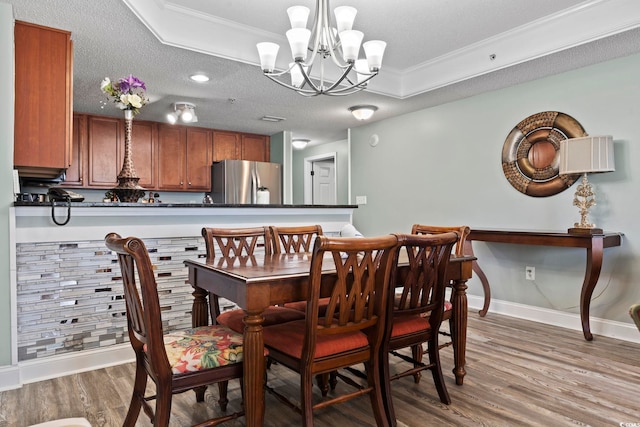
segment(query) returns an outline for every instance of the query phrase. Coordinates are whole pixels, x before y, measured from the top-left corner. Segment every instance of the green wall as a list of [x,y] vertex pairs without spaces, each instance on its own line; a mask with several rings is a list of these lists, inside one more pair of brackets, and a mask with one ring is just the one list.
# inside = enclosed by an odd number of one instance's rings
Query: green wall
[[10,208],[13,202],[13,181],[12,177],[13,161],[14,95],[13,86],[13,21],[12,6],[0,2],[0,81],[6,82],[11,90],[5,91],[0,118],[0,344],[0,366],[11,365],[11,302],[12,298],[11,285],[11,279],[14,273],[11,269],[10,220]]
[[[616,172],[590,176],[597,195],[597,205],[591,211],[590,219],[605,230],[625,232],[622,247],[606,249],[602,273],[592,299],[591,316],[630,323],[627,311],[632,303],[640,301],[640,255],[637,243],[640,233],[638,189],[640,185],[640,177],[633,172],[640,160],[640,54],[621,58],[363,126],[351,130],[352,164],[352,192],[354,196],[367,195],[368,203],[354,211],[354,225],[367,236],[401,231],[409,232],[413,223],[452,225],[466,224],[478,228],[565,230],[579,220],[579,212],[572,204],[576,186],[551,197],[532,198],[512,188],[502,172],[501,151],[509,132],[524,118],[541,111],[560,111],[578,119],[589,135],[612,134],[615,142]],[[585,264],[584,249],[575,249],[475,243],[474,247],[480,263],[490,280],[494,299],[574,313],[579,313],[579,299]],[[469,283],[469,294],[483,296],[479,281],[474,277]],[[536,266],[536,281],[526,281],[524,277],[525,266]],[[373,148],[367,143],[372,134],[378,134],[380,143]]]
[[336,152],[336,170],[337,204],[349,204],[348,193],[349,157],[350,157],[349,146],[347,140],[343,140],[324,144],[309,146],[301,150],[293,149],[292,162],[293,192],[293,204],[304,204],[304,158],[332,153]]

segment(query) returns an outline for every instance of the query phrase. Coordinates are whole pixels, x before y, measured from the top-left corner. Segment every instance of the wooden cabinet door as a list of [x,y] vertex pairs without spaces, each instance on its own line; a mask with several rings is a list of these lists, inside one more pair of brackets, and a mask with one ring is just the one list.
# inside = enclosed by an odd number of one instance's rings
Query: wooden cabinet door
[[72,44],[69,32],[22,22],[16,20],[14,29],[15,45],[15,116],[14,139],[14,166],[19,167],[30,167],[64,169],[69,166],[71,159],[72,119]]
[[186,147],[187,172],[186,187],[185,189],[191,191],[210,191],[212,154],[212,133],[210,130],[197,128],[187,128]]
[[268,162],[270,158],[270,154],[269,137],[262,135],[242,134],[242,159],[245,160]]
[[186,167],[186,128],[160,124],[158,127],[158,188],[162,190],[181,190],[185,187]]
[[123,120],[111,117],[93,116],[88,116],[88,182],[85,184],[90,187],[107,188],[111,188],[117,185],[117,177],[122,167],[122,160],[123,156],[122,149],[124,142]]
[[[133,120],[132,127],[132,146],[133,164],[138,177],[140,177],[139,185],[150,190],[156,188],[157,184],[156,164],[155,153],[156,147],[155,143],[157,136],[157,126],[155,122],[141,121]],[[124,157],[124,137],[123,142],[122,154]]]
[[71,165],[67,168],[64,186],[69,186],[80,187],[86,184],[84,181],[86,178],[85,174],[87,169],[86,165],[87,155],[87,116],[83,114],[74,114],[73,121],[71,160]]
[[228,159],[231,160],[237,160],[241,159],[242,152],[241,151],[241,134],[235,132],[213,131],[213,157],[212,161],[219,161]]

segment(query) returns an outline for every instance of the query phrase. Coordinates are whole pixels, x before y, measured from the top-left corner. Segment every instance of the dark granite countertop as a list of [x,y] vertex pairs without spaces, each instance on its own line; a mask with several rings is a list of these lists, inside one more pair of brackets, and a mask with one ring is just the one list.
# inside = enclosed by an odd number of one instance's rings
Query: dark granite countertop
[[[274,204],[264,205],[266,204],[226,204],[180,203],[135,203],[105,202],[71,202],[71,206],[78,207],[134,207],[157,208],[176,208],[174,207],[187,208],[269,208],[273,209],[292,208],[312,208],[316,209],[329,208],[357,208],[357,205],[314,205]],[[20,207],[36,207],[51,206],[51,202],[38,202],[16,201],[13,206]],[[56,206],[67,206],[67,202],[56,202]]]

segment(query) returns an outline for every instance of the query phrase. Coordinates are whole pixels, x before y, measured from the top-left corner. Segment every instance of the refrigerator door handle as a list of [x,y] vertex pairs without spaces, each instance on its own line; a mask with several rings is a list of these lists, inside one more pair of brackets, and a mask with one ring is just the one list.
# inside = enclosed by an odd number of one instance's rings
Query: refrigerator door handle
[[257,197],[258,181],[257,172],[255,169],[255,165],[251,170],[251,183],[252,187],[251,190],[251,196],[252,200],[251,201],[252,205],[257,203]]

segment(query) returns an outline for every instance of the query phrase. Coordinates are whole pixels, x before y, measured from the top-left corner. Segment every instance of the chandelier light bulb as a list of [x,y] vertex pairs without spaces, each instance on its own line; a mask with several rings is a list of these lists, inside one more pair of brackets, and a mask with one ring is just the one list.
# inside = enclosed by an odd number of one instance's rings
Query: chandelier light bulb
[[364,35],[361,31],[353,30],[346,30],[339,33],[340,40],[342,44],[343,54],[343,58],[345,62],[353,62],[357,59],[360,48],[361,43]]
[[289,42],[292,54],[292,58],[296,61],[304,61],[307,57],[308,45],[311,34],[310,30],[303,28],[292,28],[285,33]]
[[346,6],[335,7],[334,13],[336,18],[337,28],[337,32],[339,33],[346,30],[352,30],[353,25],[357,11],[354,7]]
[[291,28],[306,28],[308,18],[310,11],[308,7],[302,6],[293,6],[287,9],[287,11],[291,24]]
[[279,45],[275,43],[267,42],[257,43],[257,48],[259,53],[261,68],[264,72],[273,72],[275,68],[275,64],[277,55],[279,49]]
[[386,46],[386,42],[378,40],[372,40],[364,43],[363,46],[367,60],[370,71],[378,70],[381,68],[382,60]]

